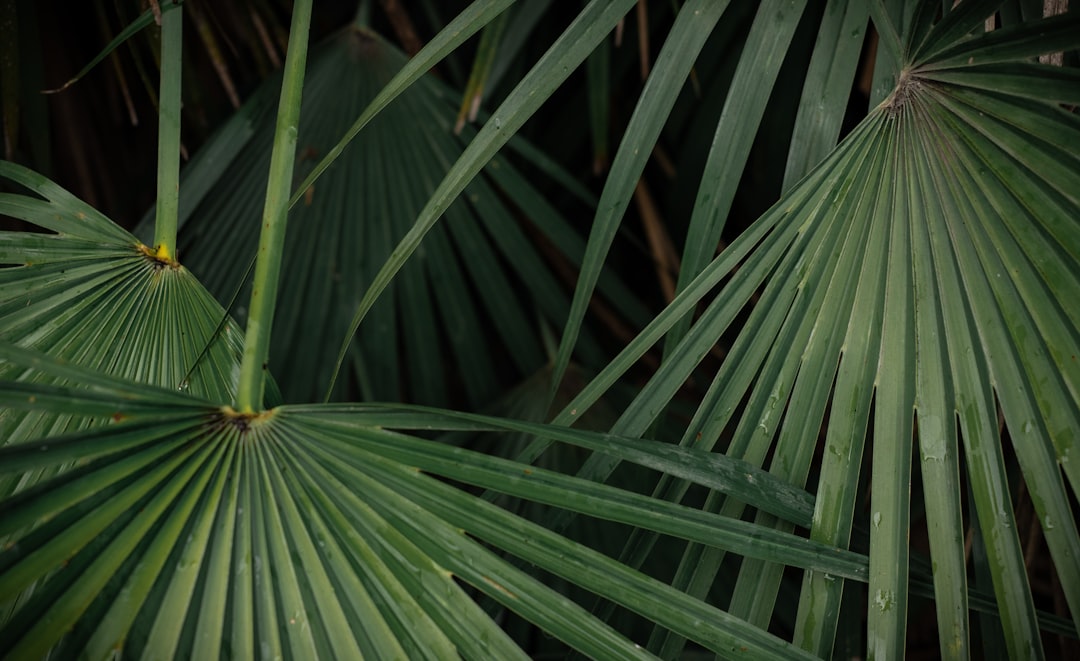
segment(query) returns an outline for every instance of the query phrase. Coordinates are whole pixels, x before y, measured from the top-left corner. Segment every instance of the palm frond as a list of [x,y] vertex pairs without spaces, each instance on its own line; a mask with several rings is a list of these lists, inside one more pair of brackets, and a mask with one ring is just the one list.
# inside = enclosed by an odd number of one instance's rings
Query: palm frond
[[[60,376],[84,372],[90,385],[65,395],[34,383],[0,390],[0,404],[78,413],[108,405],[117,413],[112,427],[0,449],[2,471],[17,472],[75,461],[78,467],[3,502],[0,532],[7,542],[0,556],[0,593],[13,595],[0,639],[9,656],[100,655],[116,649],[138,656],[248,656],[266,651],[289,657],[368,655],[521,657],[525,655],[475,603],[472,593],[484,594],[588,655],[645,657],[643,649],[509,562],[497,549],[605,597],[719,653],[741,650],[752,656],[806,656],[787,643],[676,590],[453,486],[439,477],[709,544],[722,544],[751,557],[788,558],[794,551],[808,567],[855,579],[865,578],[866,557],[773,531],[546,470],[389,430],[395,428],[501,429],[539,433],[665,469],[681,466],[714,487],[723,471],[702,470],[698,461],[673,455],[656,444],[623,442],[605,435],[399,406],[285,406],[255,415],[242,415],[177,393],[104,376],[5,343],[0,350],[6,362]],[[757,478],[735,479],[730,486],[750,502],[776,501],[773,488],[749,492],[745,485],[767,476],[753,471]],[[716,456],[707,459],[716,469],[730,460]]]
[[[509,377],[530,374],[545,362],[535,317],[553,323],[565,316],[569,297],[522,221],[534,227],[570,264],[580,260],[585,242],[506,157],[499,156],[467,187],[462,200],[444,210],[447,222],[432,231],[417,259],[377,305],[373,321],[361,326],[348,362],[363,399],[413,399],[432,404],[446,403],[458,388],[473,405],[485,403]],[[427,198],[476,131],[467,126],[460,137],[451,132],[457,95],[430,76],[419,78],[357,136],[293,208],[278,315],[272,340],[271,365],[290,401],[311,401],[322,397],[334,371],[334,351],[349,333],[351,316],[379,266],[391,255],[394,243],[405,235]],[[273,123],[269,100],[279,82],[271,78],[247,104],[236,121],[221,131],[207,148],[218,156],[199,160],[185,171],[179,247],[184,262],[223,301],[228,301],[242,283],[253,239],[259,230],[256,213]],[[307,173],[323,155],[334,153],[348,128],[406,62],[405,56],[367,27],[347,27],[313,52],[305,86],[298,152],[297,179]],[[603,289],[639,323],[644,310],[625,286],[608,280]],[[492,341],[505,348],[508,365],[500,364],[492,350]],[[241,322],[247,314],[242,306],[235,311]],[[590,345],[594,359],[600,356],[596,342]],[[517,208],[506,205],[504,195],[515,201]],[[338,399],[351,390],[338,388]]]
[[[1016,453],[1076,625],[1080,611],[1080,538],[1070,500],[1077,492],[1073,430],[1080,428],[1080,392],[1077,388],[1077,273],[1078,164],[1080,124],[1062,104],[1075,103],[1074,72],[1030,63],[1024,58],[1075,44],[1076,18],[1036,21],[1000,35],[971,36],[985,12],[965,7],[927,28],[922,50],[947,60],[907,56],[896,88],[833,153],[717,259],[569,407],[578,414],[716,285],[727,281],[612,431],[641,435],[742,310],[749,315],[682,442],[691,447],[712,448],[727,429],[733,439],[726,452],[759,465],[771,456],[771,473],[800,485],[819,469],[812,538],[829,544],[849,545],[854,527],[868,529],[871,560],[867,633],[872,649],[902,657],[909,585],[909,474],[923,485],[931,544],[943,655],[967,648],[969,637],[961,521],[964,483],[972,490],[1009,653],[1017,657],[1040,651],[1039,624],[1015,527],[1004,449]],[[832,647],[844,581],[818,572],[806,573],[794,642],[826,657]],[[732,611],[764,626],[771,617],[783,567],[744,561]],[[721,550],[689,551],[677,585],[703,597],[724,555]],[[856,508],[863,458],[870,462],[872,494],[868,513]],[[602,479],[615,465],[609,458],[593,457],[580,474]],[[742,505],[717,496],[708,506],[739,517]],[[686,488],[665,482],[655,495],[679,500]],[[918,463],[911,462],[913,438],[921,451]],[[661,636],[653,649],[674,653]],[[648,553],[644,539],[627,553]],[[1004,418],[1004,434],[996,423],[999,406]]]
[[[240,338],[222,309],[188,272],[41,177],[1,162],[0,174],[32,193],[0,195],[0,212],[30,221],[46,233],[0,233],[0,433],[0,451],[0,654],[13,657],[82,656],[478,657],[523,658],[530,653],[505,622],[524,621],[586,656],[679,657],[688,640],[721,657],[822,658],[863,645],[875,656],[904,658],[915,596],[934,600],[943,658],[979,655],[970,614],[980,613],[983,652],[1038,659],[1047,633],[1080,637],[1080,539],[1075,508],[1080,480],[1074,448],[1080,423],[1080,227],[1080,127],[1075,69],[1036,64],[1038,54],[1077,49],[1078,18],[1033,19],[1031,2],[1002,9],[1002,29],[983,32],[1001,0],[850,3],[741,5],[753,25],[723,104],[695,208],[680,294],[547,425],[398,404],[292,405],[240,413],[230,409]],[[350,356],[364,395],[398,398],[401,346],[427,401],[455,380],[475,399],[490,386],[491,349],[455,335],[469,318],[501,318],[496,333],[520,373],[543,359],[528,318],[559,322],[568,311],[557,281],[528,282],[540,257],[502,206],[510,198],[583,272],[552,374],[557,388],[630,194],[697,58],[720,33],[730,3],[688,2],[681,6],[611,168],[588,246],[498,152],[602,41],[633,2],[591,1],[464,148],[448,135],[457,98],[420,73],[511,3],[477,1],[408,64],[366,29],[349,28],[312,60],[304,103],[355,85],[318,65],[319,56],[386,60],[334,132],[360,113],[343,140],[300,146],[301,160],[326,155],[299,190],[292,242],[282,310],[352,296],[337,325],[379,338],[376,353]],[[842,90],[855,71],[850,61],[868,13],[879,38],[869,114],[832,152],[845,104],[831,97],[819,116],[820,90],[804,86],[781,201],[712,259],[756,127],[768,109],[780,63],[808,20],[820,20],[806,84]],[[184,178],[191,257],[222,273],[221,300],[235,289],[254,235],[216,231],[203,218],[212,209],[244,212],[259,205],[259,177],[226,192],[213,189],[225,169],[252,169],[270,149],[256,134],[271,93],[260,92]],[[572,429],[656,345],[664,357],[604,434]],[[1020,537],[1021,504],[1052,558],[1050,573],[1071,620],[1040,611]],[[631,533],[618,561],[562,533],[571,518]],[[315,230],[341,217],[401,212],[409,228],[341,223],[327,235]],[[323,316],[306,313],[273,337],[323,337]],[[651,497],[609,478],[622,463],[657,482]],[[533,301],[502,303],[508,274],[536,286]],[[688,418],[678,447],[642,439]],[[589,457],[580,468],[539,456],[551,446]],[[673,575],[646,562],[674,547],[684,554]],[[370,174],[363,204],[334,195]],[[446,440],[449,433],[483,436],[487,453]],[[464,282],[495,283],[490,302],[471,298]],[[392,98],[416,117],[430,118],[430,133],[395,112]],[[708,384],[689,416],[681,394]],[[319,121],[309,120],[300,138],[319,135]],[[622,630],[613,611],[638,619]],[[515,513],[542,510],[541,525]],[[348,266],[351,288],[334,284]],[[925,530],[928,553],[911,540]],[[725,358],[707,358],[722,341]],[[442,362],[452,344],[458,363]]]
[[[242,339],[235,324],[225,318],[224,311],[183,266],[158,259],[149,248],[89,206],[41,176],[15,164],[0,161],[0,175],[33,194],[0,193],[0,212],[36,225],[47,232],[0,232],[0,282],[0,339],[43,352],[68,362],[141,382],[185,391],[212,401],[232,401]],[[47,436],[91,424],[88,419],[6,410],[0,411],[0,436],[6,445]],[[4,379],[64,384],[5,362],[0,368]]]

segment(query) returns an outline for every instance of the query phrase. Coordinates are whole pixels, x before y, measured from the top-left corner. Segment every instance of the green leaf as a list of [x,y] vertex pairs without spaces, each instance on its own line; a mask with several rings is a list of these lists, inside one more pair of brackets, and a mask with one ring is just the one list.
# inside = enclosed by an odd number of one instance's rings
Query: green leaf
[[[536,228],[573,262],[579,261],[585,245],[578,232],[509,159],[499,155],[470,183],[461,199],[446,210],[446,224],[437,228],[358,333],[349,353],[349,370],[358,387],[340,387],[334,397],[379,400],[408,399],[436,405],[453,401],[479,406],[492,398],[507,376],[491,355],[492,346],[503,346],[517,375],[529,375],[544,363],[534,309],[550,324],[565,318],[569,298],[530,231]],[[270,366],[291,401],[311,401],[320,397],[332,377],[336,344],[346,335],[355,303],[399,239],[408,231],[430,193],[476,132],[467,126],[459,137],[450,132],[457,95],[430,76],[420,77],[367,126],[291,212],[284,257],[279,308],[271,340]],[[210,142],[211,157],[186,168],[180,206],[195,213],[182,227],[179,246],[183,261],[222,302],[230,299],[244,280],[246,261],[259,226],[257,210],[268,156],[272,118],[265,110],[265,97],[278,81],[270,79],[244,107],[237,119]],[[313,50],[307,76],[298,142],[298,173],[311,167],[310,159],[332,149],[356,114],[362,114],[385,82],[408,64],[404,54],[373,32],[349,27]],[[602,286],[637,321],[647,317],[640,301],[613,277]],[[518,144],[528,165],[543,162],[527,144]],[[509,195],[523,214],[522,223],[506,221],[518,212],[506,203]],[[194,181],[194,205],[187,202],[188,181]],[[248,312],[242,305],[235,313],[241,322]],[[238,294],[243,298],[251,289],[245,282]],[[221,177],[204,189],[208,177]],[[593,357],[600,352],[593,340]]]
[[1076,46],[1076,30],[1080,28],[1080,17],[1073,15],[1059,15],[1036,21],[1022,23],[1001,28],[962,42],[935,55],[930,61],[918,65],[920,69],[927,70],[1014,61]]
[[616,3],[591,2],[552,46],[547,53],[507,97],[472,141],[429,199],[412,226],[371,281],[350,323],[345,342],[339,351],[334,372],[340,368],[354,333],[379,296],[387,287],[446,209],[462,192],[479,171],[586,57],[595,45],[611,29],[630,4],[624,0]]
[[[155,22],[155,8],[148,8],[141,14],[108,43],[105,48],[101,51],[73,77],[58,88],[44,91],[44,93],[55,93],[63,91],[81,79],[110,54],[130,38]],[[164,2],[156,8],[164,20],[165,14],[182,6],[182,2]]]
[[[85,204],[46,179],[12,163],[0,162],[0,176],[26,187],[36,195],[0,194],[0,212],[32,223],[57,234],[0,232],[3,261],[10,265],[0,271],[0,340],[47,354],[53,364],[67,363],[169,389],[182,390],[210,402],[227,403],[233,397],[241,343],[238,328],[229,320],[221,330],[217,327],[225,312],[184,267],[159,261],[134,237]],[[6,444],[15,444],[101,423],[115,412],[98,403],[92,417],[5,408],[0,411],[0,436]],[[0,376],[8,380],[52,386],[49,397],[72,397],[64,389],[84,378],[59,370],[48,376],[21,370],[11,363],[11,348],[0,364]],[[15,483],[4,482],[3,491],[10,492]],[[97,385],[110,386],[107,378]]]
[[[137,655],[198,647],[215,657],[225,643],[234,651],[268,645],[290,656],[402,650],[435,657],[500,648],[500,658],[521,653],[460,589],[458,579],[486,593],[585,653],[641,657],[641,649],[471,538],[475,537],[624,605],[718,652],[742,648],[752,655],[800,655],[787,644],[675,590],[420,471],[442,475],[609,518],[642,523],[673,534],[733,545],[757,553],[779,553],[807,543],[797,537],[760,536],[745,525],[673,505],[658,510],[643,496],[385,430],[418,413],[412,408],[282,407],[254,417],[198,406],[170,415],[135,413],[115,428],[83,432],[59,444],[0,448],[2,470],[22,470],[27,464],[7,460],[24,456],[43,466],[80,456],[80,467],[3,503],[10,544],[0,556],[0,585],[8,595],[38,584],[15,608],[2,637],[6,654],[41,654],[54,646],[70,655],[120,648]],[[808,556],[812,564],[853,577],[863,575],[864,558],[819,547]],[[214,634],[205,609],[225,622]],[[64,367],[43,361],[39,368],[51,372]],[[13,352],[13,359],[27,364],[33,357]],[[113,403],[122,411],[127,399],[114,396]],[[225,632],[230,643],[210,642]],[[211,581],[225,571],[235,579]],[[731,527],[743,531],[733,536],[720,532]],[[451,417],[472,423],[493,421]]]
[[864,40],[868,14],[865,3],[849,0],[832,0],[827,4],[803,86],[796,124],[792,131],[791,142],[784,178],[784,189],[788,190],[835,147],[847,107],[848,97],[858,62],[858,54]]
[[[778,60],[789,60],[778,82],[805,76],[785,196],[709,263],[686,266],[684,289],[577,394],[581,368],[558,393],[571,402],[547,425],[391,404],[283,406],[247,416],[228,409],[238,346],[230,319],[183,268],[161,262],[123,230],[38,176],[3,163],[0,174],[31,192],[0,195],[0,212],[27,219],[45,231],[0,235],[0,426],[0,480],[6,490],[0,506],[0,655],[42,656],[517,658],[576,653],[601,658],[680,657],[702,651],[724,657],[807,658],[834,655],[905,656],[919,609],[934,601],[941,656],[1041,657],[1046,637],[1080,635],[1080,535],[1074,513],[1080,476],[1074,455],[1080,421],[1080,231],[1080,123],[1074,114],[1075,70],[1032,63],[1044,49],[1072,54],[1071,19],[1041,19],[1039,2],[1003,5],[997,31],[982,33],[999,0],[951,3],[882,1],[871,7],[882,39],[870,89],[873,109],[832,152],[841,102],[814,118],[816,87],[843,89],[857,57],[844,36],[859,17],[829,2],[810,64],[794,61],[820,12],[772,14],[755,5],[757,26],[739,63],[735,20],[712,24],[687,11],[724,12],[716,3],[658,9],[633,29],[668,38],[656,67],[673,75],[721,57],[730,58],[746,112],[720,121],[735,147],[752,138],[738,130],[794,109],[796,86],[771,88]],[[551,28],[564,36],[477,134],[464,128],[465,154],[421,149],[446,137],[458,96],[421,73],[510,4],[476,2],[414,62],[354,90],[311,64],[304,98],[337,97],[312,122],[337,126],[312,154],[299,142],[302,170],[330,148],[327,164],[368,121],[347,155],[295,201],[318,210],[293,227],[286,273],[305,285],[280,291],[280,310],[307,303],[344,309],[340,329],[325,330],[322,316],[302,314],[281,327],[285,350],[306,358],[305,336],[333,349],[367,285],[370,316],[357,332],[370,351],[346,354],[362,393],[404,393],[406,363],[425,399],[450,382],[470,401],[502,382],[491,375],[530,371],[545,354],[533,327],[558,326],[569,308],[559,280],[539,277],[548,253],[528,249],[541,234],[584,271],[561,359],[602,355],[582,311],[602,270],[651,272],[631,253],[608,256],[607,237],[622,225],[627,193],[652,152],[675,155],[680,180],[697,181],[709,153],[739,180],[748,163],[781,173],[771,147],[727,163],[681,121],[720,114],[689,94],[671,104],[686,75],[652,79],[638,99],[614,77],[613,136],[633,106],[628,136],[615,157],[587,250],[561,204],[594,203],[569,174],[520,140],[520,131],[567,142],[565,153],[588,153],[561,130],[585,119],[586,96],[570,72],[593,54],[631,3],[593,2],[568,29],[533,6],[522,12],[541,37]],[[204,273],[229,274],[215,290],[231,295],[252,247],[249,234],[231,230],[202,239],[204,212],[258,206],[261,177],[220,197],[206,184],[224,171],[256,170],[268,147],[252,130],[268,105],[261,93],[192,171],[191,244],[213,244]],[[652,288],[648,276],[603,291],[620,316],[648,321],[634,291]],[[395,188],[414,200],[398,233],[370,223],[341,223],[332,234],[314,231],[331,219],[388,216],[405,208]],[[708,217],[711,202],[684,206],[675,186],[665,201],[673,235],[690,216]],[[524,127],[542,100],[556,95],[581,103],[580,113],[553,112]],[[1038,536],[1050,559],[1029,583],[1026,545]],[[1063,594],[1068,618],[1039,611],[1044,583]],[[347,204],[332,194],[360,177],[370,177],[370,192]],[[725,175],[702,189],[760,192]],[[348,31],[330,42],[386,53]],[[516,206],[538,227],[533,236],[507,220]],[[342,264],[367,277],[332,291]],[[477,316],[488,320],[490,335],[462,331]],[[428,24],[442,23],[434,3],[421,3]],[[402,251],[385,262],[400,234],[411,231]],[[352,92],[371,107],[343,109]],[[307,373],[330,375],[331,365],[321,359]],[[537,173],[563,189],[530,185]],[[917,548],[924,525],[931,554]],[[558,364],[536,373],[543,386]],[[520,57],[537,54],[531,35]],[[535,420],[549,407],[531,400]],[[693,246],[711,259],[715,245]]]
[[569,316],[564,327],[555,364],[554,386],[559,383],[568,365],[579,334],[588,303],[591,298],[606,256],[652,149],[699,52],[729,4],[725,2],[689,2],[681,9],[651,71],[642,94],[623,136],[604,187],[592,225]]
[[[1072,462],[1077,400],[1074,305],[1080,261],[1075,244],[1077,150],[1080,133],[1074,116],[1056,106],[1075,86],[1071,72],[1023,63],[967,64],[951,62],[949,72],[908,68],[895,91],[811,174],[724,252],[555,419],[567,422],[583,414],[672,324],[730,274],[683,340],[675,346],[612,431],[629,436],[642,431],[672,400],[715,343],[732,333],[731,349],[681,442],[705,448],[728,436],[727,452],[757,465],[769,458],[771,471],[798,484],[810,474],[815,451],[822,453],[812,539],[845,546],[859,521],[868,527],[874,574],[869,607],[877,609],[867,631],[873,648],[903,654],[907,592],[907,466],[912,415],[919,423],[915,435],[922,452],[919,478],[932,509],[933,555],[942,570],[935,575],[943,656],[969,649],[962,542],[958,453],[963,451],[1010,655],[1038,653],[1039,625],[1018,546],[994,397],[1001,406],[1021,471],[1046,535],[1062,585],[1072,586],[1079,534],[1056,525],[1077,488]],[[817,654],[830,653],[844,581],[811,572],[806,574],[796,641]],[[745,561],[731,608],[762,626],[773,620],[779,572]],[[688,549],[675,584],[705,595],[724,554]],[[964,13],[933,29],[944,54],[957,45],[983,7],[964,7]],[[870,511],[856,510],[864,458],[876,473]],[[582,471],[591,479],[606,479],[616,462],[593,456]],[[649,554],[648,538],[641,534],[622,557],[635,566]],[[1004,39],[985,43],[986,51],[1031,54],[1033,48]],[[738,517],[740,505],[716,496],[705,507]],[[658,488],[656,496],[679,499],[685,493],[673,481]],[[824,445],[817,448],[821,420],[828,420]],[[545,443],[539,440],[526,456],[537,457]],[[679,650],[654,638],[666,655]],[[1030,42],[1031,34],[1017,30],[1015,39]]]
[[1080,74],[1076,70],[1046,65],[1012,62],[970,66],[958,69],[931,70],[922,75],[928,80],[1007,94],[1023,98],[1034,99],[1045,102],[1074,105],[1080,102]]

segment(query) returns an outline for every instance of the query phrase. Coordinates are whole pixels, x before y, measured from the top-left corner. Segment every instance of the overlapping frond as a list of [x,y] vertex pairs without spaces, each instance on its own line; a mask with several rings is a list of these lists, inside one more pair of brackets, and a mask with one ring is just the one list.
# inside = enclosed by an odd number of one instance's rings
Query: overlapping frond
[[[687,639],[722,656],[783,658],[831,655],[844,599],[863,600],[869,654],[903,658],[911,594],[934,598],[943,658],[972,655],[970,610],[992,614],[1012,658],[1040,657],[1042,631],[1080,634],[1080,536],[1075,509],[1080,480],[1075,448],[1080,421],[1080,130],[1076,70],[1036,64],[1035,55],[1077,48],[1077,18],[1033,20],[983,35],[982,22],[1001,2],[973,0],[950,10],[935,2],[870,4],[883,52],[895,59],[895,90],[822,162],[840,126],[843,103],[814,119],[815,90],[804,91],[799,128],[808,146],[790,159],[784,199],[708,263],[785,48],[802,19],[804,2],[762,3],[726,109],[713,147],[692,222],[690,256],[677,298],[555,420],[564,425],[579,419],[653,346],[668,338],[662,363],[606,434],[396,405],[282,406],[247,416],[228,409],[239,344],[231,323],[211,342],[223,311],[184,268],[152,256],[134,238],[40,177],[5,163],[0,172],[37,195],[0,195],[0,210],[56,234],[0,233],[0,352],[0,480],[0,654],[14,656],[291,657],[525,657],[481,604],[495,602],[586,655],[633,657],[678,655]],[[529,305],[511,298],[528,284],[542,316],[559,321],[566,308],[554,280],[526,265],[540,259],[497,197],[513,198],[565,253],[577,243],[530,188],[506,176],[510,165],[494,154],[632,5],[592,2],[490,120],[426,203],[427,193],[456,156],[427,147],[448,144],[454,101],[426,79],[398,99],[417,124],[387,110],[301,201],[292,226],[281,309],[296,309],[274,335],[279,355],[314,366],[296,377],[296,398],[318,396],[353,307],[372,280],[360,317],[385,287],[352,358],[363,395],[398,398],[401,347],[431,402],[457,378],[473,398],[490,389],[492,348],[463,331],[466,315],[489,320],[524,372],[536,357]],[[188,222],[180,259],[201,260],[223,300],[239,282],[255,233],[231,223],[257,206],[267,143],[251,137],[265,98],[259,95],[186,178]],[[728,3],[683,4],[612,167],[555,374],[561,376],[626,201],[694,58],[713,33]],[[319,133],[345,100],[371,98],[402,61],[370,32],[349,28],[314,57],[304,103],[321,109],[301,132],[300,158],[318,158],[342,129]],[[425,439],[416,430],[516,434],[532,440],[526,459],[557,443],[593,453],[577,475]],[[1029,496],[1072,621],[1036,609],[1013,509],[1020,489]],[[641,440],[689,380],[707,378],[702,361],[721,338],[735,337],[677,447]],[[655,623],[652,639],[631,641],[535,576],[556,577]],[[619,562],[565,538],[558,527],[574,515],[606,520],[635,530]],[[813,80],[841,90],[855,69],[833,60],[857,46],[823,37],[814,49]],[[671,586],[638,573],[661,534],[686,548]],[[652,498],[602,483],[621,461],[661,474]],[[836,1],[821,20],[829,34],[860,36],[867,9]],[[558,512],[543,527],[493,505],[479,490],[503,494]],[[726,613],[705,603],[721,565],[736,556],[737,581]],[[400,214],[413,227],[386,262],[400,229],[348,220]],[[802,574],[801,597],[781,600],[782,577],[794,567]],[[227,165],[254,177],[218,191],[212,187]],[[678,505],[695,486],[709,490],[703,509]],[[792,644],[765,633],[790,614]],[[928,532],[929,558],[911,547],[916,524]],[[440,345],[452,346],[461,373],[450,378]],[[500,290],[470,303],[464,282]],[[313,311],[331,298],[350,301],[326,318]],[[366,72],[363,86],[341,76],[348,67]],[[319,68],[319,58],[343,57],[350,66]],[[968,558],[964,531],[976,531]]]
[[[95,210],[41,176],[12,163],[0,162],[0,176],[32,192],[0,194],[0,213],[32,223],[46,232],[0,232],[0,335],[0,339],[43,352],[78,365],[154,385],[187,391],[215,402],[231,402],[242,337],[231,319],[218,331],[225,315],[222,308],[182,265],[159,260],[134,237]],[[0,437],[5,445],[59,433],[88,424],[89,420],[59,415],[7,410],[0,411]],[[3,379],[53,383],[51,377],[29,373],[11,364],[0,364]]]
[[[561,322],[570,299],[539,243],[569,263],[579,260],[585,242],[506,157],[498,157],[471,183],[461,200],[445,209],[445,221],[426,238],[422,251],[375,307],[374,317],[361,326],[345,371],[354,373],[360,398],[381,400],[408,399],[435,405],[447,402],[456,388],[471,405],[486,403],[506,380],[531,374],[545,362],[536,319]],[[412,223],[433,190],[475,132],[470,126],[459,137],[452,132],[457,97],[430,75],[419,79],[366,127],[292,210],[270,362],[289,401],[321,400],[335,367],[334,359],[365,289]],[[271,78],[241,112],[243,118],[218,134],[208,147],[228,156],[198,160],[184,175],[197,185],[181,190],[182,227],[178,246],[182,260],[223,301],[228,301],[242,281],[259,228],[258,211],[274,119],[269,102],[280,83]],[[332,149],[354,120],[406,61],[405,55],[368,28],[352,26],[313,51],[305,85],[298,148],[298,180]],[[640,322],[642,309],[626,289],[611,281],[606,290],[619,301],[619,307]]]
[[[1005,453],[1014,453],[1035,508],[1074,622],[1080,622],[1080,538],[1072,503],[1080,483],[1073,454],[1080,422],[1080,339],[1075,301],[1080,300],[1079,206],[1080,124],[1071,109],[1078,88],[1075,70],[1035,64],[1027,57],[1076,46],[1076,18],[1038,21],[1001,35],[971,35],[985,14],[967,7],[911,37],[925,57],[909,55],[895,90],[836,150],[727,250],[569,407],[578,412],[726,277],[726,283],[612,430],[640,435],[740,313],[749,314],[682,442],[690,447],[713,448],[726,430],[733,440],[725,450],[798,485],[818,471],[812,539],[844,546],[868,535],[871,560],[868,637],[871,650],[902,657],[910,584],[932,580],[909,550],[911,478],[923,485],[943,654],[969,649],[968,594],[976,588],[994,591],[1010,655],[1039,654],[1040,630],[1014,519]],[[844,581],[820,572],[805,574],[794,642],[827,657],[833,645]],[[775,609],[783,566],[744,560],[731,612],[766,627]],[[968,586],[963,542],[965,489],[971,493],[993,585]],[[690,547],[675,585],[703,597],[712,584],[724,551]],[[863,461],[869,462],[872,497],[865,513],[857,505]],[[743,504],[717,496],[707,505],[729,516],[741,516]],[[594,479],[607,474],[614,463],[595,456],[581,473]],[[679,500],[686,486],[665,480],[655,495]],[[660,634],[653,649],[674,653],[680,642]],[[640,561],[649,543],[640,538],[626,552]]]
[[0,646],[11,657],[104,655],[120,649],[125,656],[213,658],[270,655],[291,658],[481,657],[524,658],[524,653],[477,604],[473,595],[484,594],[587,655],[647,657],[642,648],[506,559],[505,553],[603,596],[717,652],[800,658],[790,644],[471,494],[452,483],[490,488],[513,496],[774,560],[798,557],[797,564],[861,581],[867,573],[865,556],[555,472],[423,439],[390,428],[504,430],[539,434],[693,479],[805,525],[810,513],[810,497],[745,464],[708,453],[658,451],[655,444],[553,427],[399,406],[329,405],[285,406],[248,417],[191,397],[81,370],[33,352],[3,344],[0,355],[13,364],[66,377],[85,374],[85,387],[3,384],[0,405],[66,411],[114,411],[112,426],[0,449],[0,470],[9,473],[73,462],[76,468],[0,504],[0,592],[7,600]]

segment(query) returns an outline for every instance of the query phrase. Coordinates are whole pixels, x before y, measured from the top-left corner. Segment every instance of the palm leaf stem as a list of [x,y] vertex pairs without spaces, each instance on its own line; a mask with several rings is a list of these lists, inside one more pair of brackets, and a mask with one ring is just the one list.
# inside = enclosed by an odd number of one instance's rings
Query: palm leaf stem
[[165,260],[174,260],[177,234],[180,146],[181,81],[182,59],[182,12],[169,12],[161,15],[161,59],[158,145],[158,162],[157,195],[154,247],[157,258]]
[[265,387],[271,326],[273,318],[286,229],[289,195],[294,167],[302,91],[307,54],[308,31],[310,22],[311,0],[300,0],[294,7],[271,160],[258,253],[236,403],[236,408],[243,413],[251,413],[261,406]]

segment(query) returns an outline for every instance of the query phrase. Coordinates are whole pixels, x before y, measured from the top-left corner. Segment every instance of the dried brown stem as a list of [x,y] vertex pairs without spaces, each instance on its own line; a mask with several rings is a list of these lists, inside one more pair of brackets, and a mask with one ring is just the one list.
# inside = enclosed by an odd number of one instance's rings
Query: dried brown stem
[[380,0],[381,5],[403,48],[410,57],[415,55],[422,47],[422,42],[417,33],[411,19],[398,0]]

